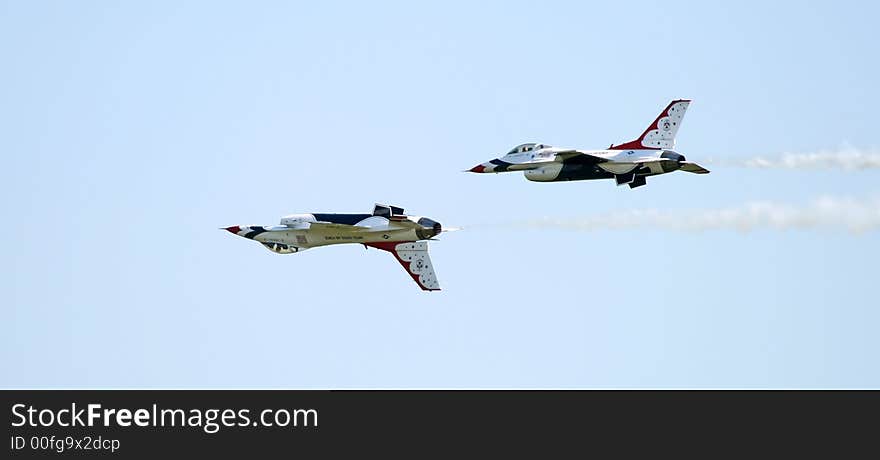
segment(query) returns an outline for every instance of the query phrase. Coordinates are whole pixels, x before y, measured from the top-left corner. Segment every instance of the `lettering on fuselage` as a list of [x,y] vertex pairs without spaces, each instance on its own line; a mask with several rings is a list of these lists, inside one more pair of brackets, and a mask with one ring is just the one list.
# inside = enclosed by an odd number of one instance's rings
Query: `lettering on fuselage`
[[325,236],[324,239],[327,240],[340,240],[344,241],[359,240],[363,240],[363,236]]

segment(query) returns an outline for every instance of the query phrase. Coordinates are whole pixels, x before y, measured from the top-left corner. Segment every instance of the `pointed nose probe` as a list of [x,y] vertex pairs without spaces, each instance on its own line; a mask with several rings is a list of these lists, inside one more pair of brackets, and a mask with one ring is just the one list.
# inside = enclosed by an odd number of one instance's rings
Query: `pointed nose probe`
[[464,172],[483,173],[489,173],[496,172],[496,168],[500,161],[500,160],[497,159],[482,163]]

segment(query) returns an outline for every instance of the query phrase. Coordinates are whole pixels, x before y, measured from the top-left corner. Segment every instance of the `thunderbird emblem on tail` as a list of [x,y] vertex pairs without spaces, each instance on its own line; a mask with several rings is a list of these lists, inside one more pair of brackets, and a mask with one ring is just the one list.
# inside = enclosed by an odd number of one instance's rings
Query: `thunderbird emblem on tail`
[[296,214],[281,218],[280,225],[272,226],[235,226],[222,228],[234,234],[257,241],[271,251],[281,254],[291,254],[315,247],[337,244],[356,243],[390,252],[423,290],[430,291],[441,290],[428,253],[427,241],[443,231],[440,223],[425,217],[406,216],[402,208],[377,204],[371,214],[338,214],[326,213]]
[[528,180],[542,182],[600,179],[615,179],[618,186],[628,184],[630,188],[635,188],[646,184],[646,177],[680,170],[698,174],[710,173],[707,169],[686,160],[684,156],[671,150],[674,146],[675,137],[691,100],[676,100],[671,102],[639,138],[604,150],[582,150],[553,147],[545,144],[529,143],[517,146],[504,156],[473,167],[468,171],[476,173],[496,173],[512,171],[523,171]]

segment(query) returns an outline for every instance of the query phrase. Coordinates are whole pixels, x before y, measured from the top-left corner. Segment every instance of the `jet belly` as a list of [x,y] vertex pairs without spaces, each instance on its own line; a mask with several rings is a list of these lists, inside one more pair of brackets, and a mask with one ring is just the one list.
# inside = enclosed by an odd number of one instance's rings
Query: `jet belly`
[[304,249],[314,247],[309,241],[306,236],[308,231],[304,229],[291,229],[276,230],[278,229],[269,229],[265,232],[253,237],[255,241],[265,244],[270,243],[278,243],[298,247]]
[[570,156],[558,162],[551,163],[536,169],[524,172],[525,178],[531,181],[542,182],[570,181],[600,179],[602,179],[614,176],[597,166],[604,163],[604,152],[583,152],[586,154]]
[[360,244],[392,253],[399,263],[423,290],[433,291],[440,289],[428,252],[427,241],[443,231],[440,223],[424,216],[407,216],[401,207],[376,204],[371,214],[359,213],[324,213],[296,214],[282,217],[281,225],[269,226],[245,225],[220,228],[235,235],[256,241],[275,254],[294,254],[310,248],[339,244]]
[[629,173],[639,167],[639,164],[635,163],[627,163],[608,162],[597,164],[601,169],[607,172],[614,174],[624,174]]
[[412,241],[418,239],[413,229],[375,229],[363,230],[353,226],[351,230],[341,229],[295,229],[276,231],[271,231],[258,235],[253,239],[262,243],[279,243],[304,248],[310,248],[338,244],[355,243],[359,244],[366,243],[402,241]]
[[524,177],[530,181],[545,182],[550,182],[558,180],[561,172],[563,169],[563,163],[559,163],[553,162],[535,169],[528,169],[524,171]]
[[615,175],[628,174],[634,172],[639,175],[646,176],[661,174],[674,171],[677,167],[674,161],[661,161],[669,151],[652,149],[650,150],[629,150],[596,152],[610,161],[598,164],[601,169]]

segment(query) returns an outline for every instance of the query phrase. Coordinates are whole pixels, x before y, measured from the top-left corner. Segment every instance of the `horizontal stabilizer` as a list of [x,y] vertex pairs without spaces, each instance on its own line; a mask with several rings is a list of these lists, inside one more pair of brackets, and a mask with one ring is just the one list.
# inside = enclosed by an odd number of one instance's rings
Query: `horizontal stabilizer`
[[684,171],[693,173],[698,174],[706,174],[710,172],[710,171],[695,163],[689,162],[681,162],[681,170]]

